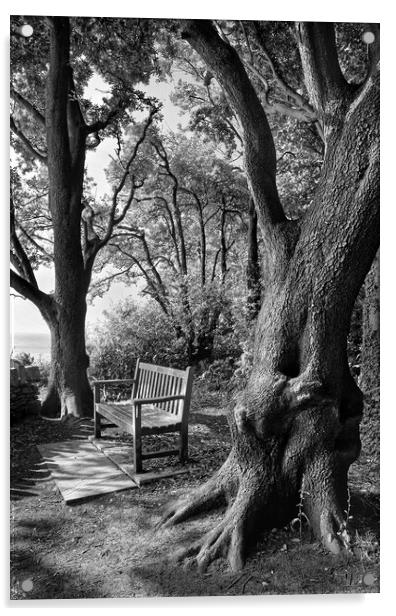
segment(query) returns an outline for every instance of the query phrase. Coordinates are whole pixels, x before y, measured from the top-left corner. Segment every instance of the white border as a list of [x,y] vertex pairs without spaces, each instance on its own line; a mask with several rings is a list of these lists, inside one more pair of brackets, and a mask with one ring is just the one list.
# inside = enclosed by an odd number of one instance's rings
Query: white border
[[[3,73],[3,92],[8,90],[8,42],[9,14],[64,14],[66,9],[68,15],[134,16],[147,17],[257,19],[381,22],[382,65],[381,124],[382,179],[381,284],[381,328],[382,332],[381,375],[382,412],[381,423],[381,486],[382,490],[381,507],[381,595],[351,595],[248,597],[183,599],[78,600],[9,602],[9,552],[6,541],[2,551],[4,568],[1,572],[3,606],[16,612],[26,609],[36,612],[42,608],[104,611],[115,608],[150,613],[160,610],[162,615],[178,614],[187,610],[192,615],[224,609],[236,614],[245,608],[250,613],[261,613],[265,610],[282,614],[328,614],[332,616],[359,612],[359,616],[373,614],[373,610],[380,608],[382,614],[391,613],[393,599],[395,548],[395,460],[390,454],[395,426],[394,392],[391,384],[395,377],[394,325],[395,299],[394,253],[395,233],[395,136],[395,91],[394,84],[396,33],[396,20],[387,0],[367,1],[335,0],[325,3],[302,0],[296,1],[266,2],[216,1],[200,0],[195,4],[181,0],[151,0],[145,3],[113,1],[105,4],[90,0],[83,3],[71,0],[65,4],[46,1],[4,1],[1,8],[2,48],[5,52],[1,66]],[[8,199],[8,102],[6,94],[2,99],[2,143],[3,231],[1,272],[4,291],[3,314],[4,340],[8,340],[8,235],[7,203]],[[4,380],[3,385],[3,466],[8,481],[8,389],[8,342],[2,355]],[[4,531],[8,534],[8,496],[3,497]]]

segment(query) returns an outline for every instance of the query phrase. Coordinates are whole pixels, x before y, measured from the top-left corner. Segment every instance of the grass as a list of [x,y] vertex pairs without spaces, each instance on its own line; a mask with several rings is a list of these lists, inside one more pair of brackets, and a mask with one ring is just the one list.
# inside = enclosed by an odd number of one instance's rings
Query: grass
[[[189,474],[163,480],[145,486],[139,490],[125,491],[103,496],[72,506],[66,506],[40,457],[36,444],[86,437],[92,430],[92,424],[86,420],[74,423],[30,419],[11,428],[11,599],[229,595],[246,595],[379,592],[379,514],[378,469],[371,459],[363,456],[351,467],[350,476],[349,530],[352,535],[352,553],[346,557],[336,558],[326,553],[317,542],[312,542],[308,527],[301,523],[266,532],[258,541],[256,549],[248,559],[245,570],[237,574],[231,572],[223,559],[213,562],[205,576],[172,563],[168,559],[169,553],[185,546],[211,528],[222,513],[217,512],[156,534],[152,530],[168,500],[185,494],[205,480],[226,458],[230,445],[226,416],[215,394],[195,398],[191,414]],[[153,465],[178,466],[177,458],[152,462]]]

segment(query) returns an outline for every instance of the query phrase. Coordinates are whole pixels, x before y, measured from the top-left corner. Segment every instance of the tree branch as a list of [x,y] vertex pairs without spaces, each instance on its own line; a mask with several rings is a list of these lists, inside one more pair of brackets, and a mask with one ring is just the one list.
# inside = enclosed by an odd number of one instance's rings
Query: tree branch
[[162,293],[162,288],[160,291],[157,286],[150,276],[150,275],[136,256],[130,253],[123,249],[117,244],[113,244],[119,251],[130,259],[138,268],[141,272],[152,292],[150,293],[160,306],[166,315],[170,314],[168,304],[166,297]]
[[287,221],[280,202],[276,184],[276,158],[274,142],[265,112],[251,83],[236,51],[219,36],[209,21],[199,20],[185,21],[183,35],[204,60],[217,79],[229,98],[232,107],[242,126],[245,152],[245,166],[249,184],[258,210],[262,232],[271,251],[276,252],[279,242],[283,243],[281,230],[276,226]]
[[187,260],[184,233],[178,201],[179,183],[177,178],[171,170],[169,160],[165,149],[162,143],[160,145],[153,143],[152,144],[159,157],[163,162],[163,167],[166,171],[166,173],[170,178],[172,182],[172,200],[174,216],[176,224],[175,226],[180,244],[177,251],[177,258],[183,274],[187,274]]
[[109,112],[106,119],[97,121],[90,125],[86,125],[86,133],[87,135],[95,133],[97,134],[100,131],[106,128],[110,123],[117,115],[123,108],[124,106],[121,101],[118,101],[117,105],[111,110]]
[[33,271],[33,269],[26,253],[23,247],[20,242],[16,232],[15,223],[15,210],[12,197],[11,196],[10,203],[10,236],[12,247],[14,248],[20,267],[17,268],[34,288],[38,289],[37,281]]
[[18,274],[14,270],[10,269],[10,286],[21,295],[32,302],[42,311],[47,313],[53,306],[53,300],[50,295],[43,292],[35,286]]
[[317,117],[314,109],[305,98],[305,97],[300,94],[286,82],[280,71],[280,67],[276,65],[275,61],[270,55],[264,41],[263,34],[260,28],[260,24],[257,22],[253,22],[257,42],[260,50],[268,64],[271,71],[272,75],[278,86],[286,95],[287,97],[291,98],[296,106],[305,112],[307,118],[312,121]]
[[[52,255],[45,250],[24,228],[19,222],[18,226],[21,231],[34,247],[45,256],[50,259],[52,259]],[[47,238],[43,237],[35,236],[40,240],[49,242],[49,243],[53,244],[53,241]]]
[[42,127],[45,127],[45,118],[43,114],[37,110],[35,106],[26,99],[12,87],[10,92],[12,98],[23,106],[34,118]]
[[150,112],[149,116],[146,121],[143,131],[136,143],[125,167],[125,169],[120,181],[114,191],[112,201],[112,206],[109,215],[106,233],[104,237],[97,245],[97,251],[102,247],[107,244],[111,236],[114,227],[123,220],[128,210],[133,199],[135,189],[143,184],[135,185],[133,179],[130,193],[126,203],[120,215],[116,218],[116,212],[118,204],[118,197],[124,187],[130,173],[130,169],[137,156],[141,144],[145,141],[148,130],[153,121],[154,115],[158,112],[158,108],[153,108]]
[[35,158],[46,164],[48,163],[47,156],[36,149],[30,141],[22,131],[16,124],[13,116],[10,116],[10,127],[13,132],[30,152]]
[[143,247],[144,253],[149,267],[155,279],[157,284],[161,290],[161,293],[166,297],[166,291],[161,277],[153,261],[152,255],[146,239],[144,231],[141,231],[134,228],[123,224],[120,228],[124,230],[129,231],[135,238],[139,239]]
[[329,104],[342,102],[349,87],[343,75],[339,64],[333,23],[315,22],[298,22],[296,25],[297,37],[306,84],[313,106],[321,116],[322,122],[326,124],[324,116]]

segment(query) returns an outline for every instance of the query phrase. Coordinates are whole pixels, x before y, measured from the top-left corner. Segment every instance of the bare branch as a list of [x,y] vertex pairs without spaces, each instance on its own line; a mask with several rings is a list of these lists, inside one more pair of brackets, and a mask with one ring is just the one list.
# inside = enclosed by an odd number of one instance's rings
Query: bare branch
[[164,285],[158,270],[155,265],[152,257],[151,252],[146,239],[144,231],[139,230],[131,226],[123,225],[119,227],[131,233],[135,238],[139,239],[143,247],[144,252],[146,260],[158,286],[161,290],[161,292],[165,297],[166,291]]
[[171,169],[168,157],[165,149],[162,143],[157,144],[153,142],[152,144],[158,155],[163,162],[162,166],[166,171],[166,175],[168,175],[172,182],[172,202],[175,221],[175,227],[180,244],[177,248],[177,259],[180,264],[181,270],[183,274],[187,274],[187,262],[186,249],[183,226],[181,218],[181,214],[178,201],[179,183],[177,178]]
[[109,286],[109,283],[113,281],[114,279],[119,277],[127,273],[132,269],[133,265],[133,263],[126,268],[113,274],[106,276],[106,277],[96,281],[90,286],[90,294],[94,294],[96,290],[100,288],[101,286],[105,285]]
[[97,250],[106,245],[110,238],[114,227],[123,220],[132,202],[136,188],[142,187],[142,184],[135,184],[133,180],[129,196],[120,215],[117,218],[116,213],[118,202],[118,197],[124,187],[130,172],[131,167],[137,156],[140,147],[145,140],[149,128],[153,121],[154,116],[158,112],[158,108],[153,108],[150,112],[141,135],[136,143],[125,167],[125,169],[120,181],[114,191],[112,201],[112,206],[109,215],[106,233],[103,239],[97,244]]
[[145,279],[152,293],[150,293],[160,306],[166,315],[170,314],[169,313],[169,308],[168,303],[166,297],[166,291],[163,295],[164,288],[158,288],[157,285],[148,272],[136,256],[130,253],[117,244],[111,243],[111,245],[116,247],[119,251],[130,259],[138,268],[141,272]]

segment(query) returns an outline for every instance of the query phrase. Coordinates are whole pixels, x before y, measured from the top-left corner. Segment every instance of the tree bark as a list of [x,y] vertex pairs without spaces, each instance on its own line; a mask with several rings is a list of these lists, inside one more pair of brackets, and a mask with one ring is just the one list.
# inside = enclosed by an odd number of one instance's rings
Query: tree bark
[[93,397],[87,374],[87,369],[89,365],[89,360],[85,347],[85,319],[86,307],[84,298],[80,298],[79,305],[74,305],[71,310],[69,305],[62,309],[58,304],[56,317],[47,322],[51,333],[51,366],[47,394],[42,406],[42,415],[51,417],[71,415],[75,417],[86,416],[92,416],[93,402]]
[[374,73],[356,93],[347,88],[334,61],[334,38],[328,25],[324,25],[324,40],[320,38],[321,25],[301,28],[304,53],[311,47],[311,55],[304,58],[314,102],[320,109],[326,142],[324,166],[313,205],[298,225],[284,219],[279,210],[269,136],[262,121],[264,112],[259,108],[238,60],[207,22],[187,22],[185,36],[206,62],[227,93],[244,129],[246,171],[258,212],[265,253],[265,286],[255,334],[253,366],[246,389],[238,395],[229,417],[233,449],[219,472],[186,501],[170,506],[164,518],[164,525],[170,525],[224,502],[228,503],[226,514],[217,527],[188,549],[184,556],[194,558],[202,570],[217,556],[227,556],[233,570],[243,566],[249,546],[262,528],[281,525],[297,515],[297,503],[302,498],[305,513],[315,534],[332,553],[350,548],[344,512],[347,508],[347,472],[360,450],[359,424],[362,416],[362,394],[350,372],[347,360],[347,339],[354,302],[379,246],[379,73]]
[[247,317],[250,322],[255,320],[259,312],[261,299],[261,281],[257,232],[257,215],[253,199],[250,199],[249,208],[249,212],[248,235],[247,239],[248,243],[248,252],[246,272],[247,294]]
[[364,296],[362,316],[362,340],[359,384],[365,397],[365,406],[362,424],[362,444],[364,452],[376,459],[379,459],[379,438],[380,406],[379,402],[380,392],[380,298],[379,294],[380,282],[380,258],[378,252],[364,283]]
[[50,18],[50,67],[47,81],[46,106],[46,121],[49,185],[49,207],[52,219],[54,238],[55,296],[56,311],[48,322],[51,333],[51,371],[48,395],[43,405],[43,412],[52,415],[60,408],[62,416],[70,414],[74,416],[92,415],[92,395],[87,378],[88,359],[85,348],[86,297],[91,272],[85,270],[81,240],[81,225],[82,199],[87,130],[75,93],[72,70],[70,66],[70,27],[68,18]]

